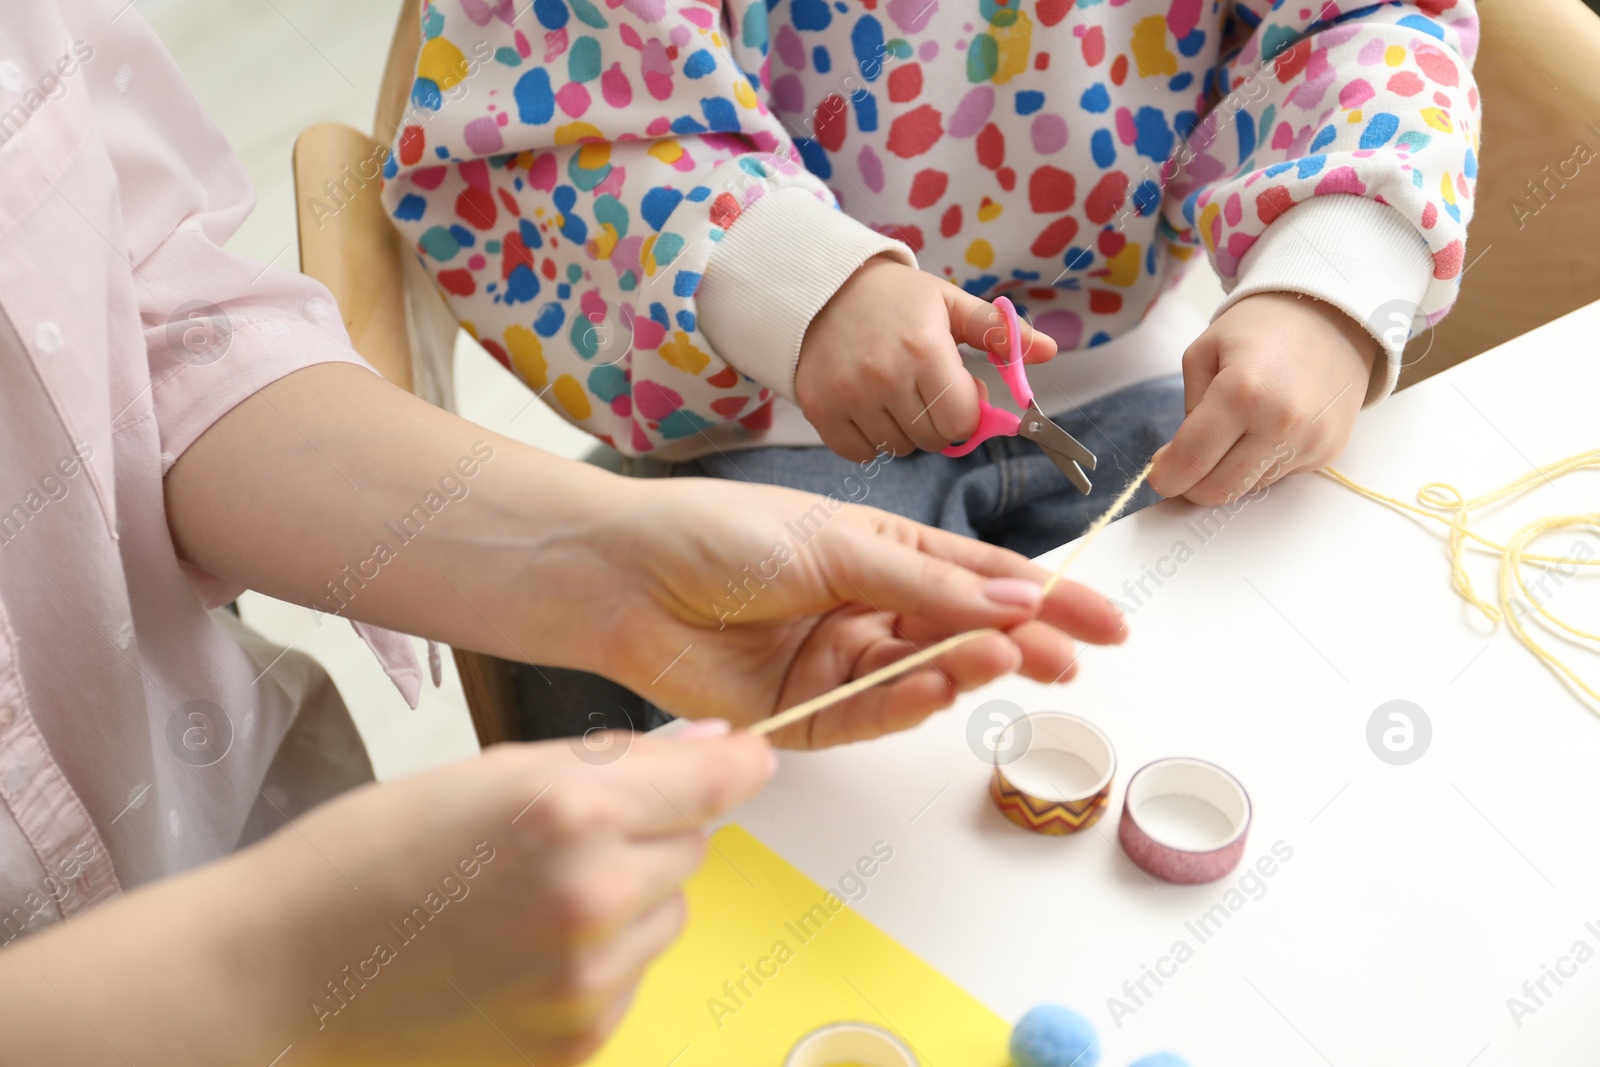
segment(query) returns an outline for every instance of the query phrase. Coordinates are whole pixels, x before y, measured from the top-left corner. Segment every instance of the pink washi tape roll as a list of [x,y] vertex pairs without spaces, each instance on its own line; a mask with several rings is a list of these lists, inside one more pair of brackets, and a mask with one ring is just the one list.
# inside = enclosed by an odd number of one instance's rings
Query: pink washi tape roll
[[1238,780],[1221,768],[1195,758],[1172,758],[1155,761],[1140,769],[1128,783],[1119,829],[1119,840],[1128,857],[1143,870],[1165,881],[1182,884],[1206,883],[1222,878],[1237,867],[1244,851],[1252,812],[1250,798]]
[[[1116,765],[1114,749],[1104,733],[1085,719],[1062,712],[1038,712],[1014,720],[1002,732],[995,750],[995,765],[990,786],[991,797],[1005,818],[1028,831],[1050,835],[1064,835],[1081,831],[1097,822],[1107,806]],[[1020,750],[1009,762],[1003,754]]]

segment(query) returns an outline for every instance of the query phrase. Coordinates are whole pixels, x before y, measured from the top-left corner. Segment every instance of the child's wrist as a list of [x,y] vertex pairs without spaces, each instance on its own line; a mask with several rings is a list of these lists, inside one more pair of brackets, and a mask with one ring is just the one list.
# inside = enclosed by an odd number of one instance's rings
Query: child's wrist
[[825,203],[809,190],[796,186],[772,192],[746,206],[709,255],[696,297],[700,327],[716,353],[740,371],[785,398],[794,401],[794,377],[804,341],[817,317],[865,261],[888,256],[914,266],[915,258],[908,247]]
[[1322,315],[1361,356],[1370,373],[1375,367],[1382,352],[1382,346],[1379,339],[1373,335],[1366,325],[1336,306],[1314,297],[1306,297]]
[[1349,349],[1361,359],[1370,374],[1382,368],[1385,362],[1379,359],[1383,353],[1382,344],[1365,325],[1337,306],[1317,297],[1286,290],[1275,290],[1252,294],[1240,302],[1270,298],[1276,301],[1293,301],[1295,307],[1313,311]]

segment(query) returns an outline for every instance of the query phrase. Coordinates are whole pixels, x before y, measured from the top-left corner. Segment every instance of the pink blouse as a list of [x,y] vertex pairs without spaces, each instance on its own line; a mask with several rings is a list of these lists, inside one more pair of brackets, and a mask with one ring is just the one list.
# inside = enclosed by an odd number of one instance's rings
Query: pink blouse
[[[253,207],[253,192],[226,140],[204,114],[168,53],[126,0],[10,3],[0,24],[0,945],[130,887],[212,860],[234,849],[296,709],[287,689],[261,670],[207,610],[239,592],[177,559],[164,512],[163,477],[183,451],[234,405],[283,375],[319,362],[358,362],[327,290],[303,276],[244,260],[221,247]],[[363,633],[413,705],[421,678],[410,645],[397,634]],[[291,789],[271,798],[289,816],[299,809]]]

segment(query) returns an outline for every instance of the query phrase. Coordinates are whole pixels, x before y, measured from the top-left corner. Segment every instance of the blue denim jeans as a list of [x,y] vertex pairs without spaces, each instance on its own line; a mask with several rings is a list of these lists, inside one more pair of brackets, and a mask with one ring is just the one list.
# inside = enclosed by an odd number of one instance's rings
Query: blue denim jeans
[[[820,447],[747,449],[675,463],[636,459],[624,461],[623,472],[637,476],[700,476],[780,485],[868,505],[1035,557],[1079,536],[1172,437],[1184,415],[1182,378],[1175,375],[1140,383],[1094,401],[1054,420],[1097,455],[1099,467],[1090,474],[1094,489],[1085,497],[1031,441],[1013,437],[992,439],[964,458],[919,451],[900,458],[884,457],[869,465],[856,464]],[[1161,499],[1147,485],[1136,494],[1128,510],[1132,512]]]
[[[1035,557],[1079,536],[1175,432],[1184,415],[1181,375],[1143,382],[1092,402],[1055,420],[1098,457],[1091,494],[1081,494],[1037,446],[1021,438],[995,438],[961,459],[920,451],[902,458],[883,457],[865,466],[845,459],[822,447],[746,449],[672,464],[646,458],[623,460],[623,473],[641,477],[710,477],[775,484],[868,505]],[[595,726],[641,730],[653,728],[671,717],[616,683],[583,672],[517,665],[517,697],[524,741],[575,735]],[[1160,498],[1145,485],[1131,501],[1129,512],[1154,503]]]

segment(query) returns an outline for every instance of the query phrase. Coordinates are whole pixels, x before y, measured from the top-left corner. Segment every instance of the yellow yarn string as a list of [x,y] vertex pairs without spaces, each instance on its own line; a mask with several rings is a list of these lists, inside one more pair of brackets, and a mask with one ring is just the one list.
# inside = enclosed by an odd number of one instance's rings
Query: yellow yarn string
[[[1559,529],[1586,527],[1600,535],[1600,512],[1542,518],[1522,526],[1504,545],[1480,534],[1468,525],[1473,513],[1518,496],[1540,484],[1581,469],[1600,468],[1600,448],[1547,465],[1479,497],[1468,499],[1454,486],[1442,482],[1426,484],[1417,492],[1419,507],[1360,484],[1330,466],[1319,472],[1350,490],[1392,509],[1447,525],[1453,584],[1458,593],[1496,625],[1504,618],[1515,636],[1534,656],[1600,706],[1600,692],[1532,636],[1517,611],[1513,583],[1532,610],[1551,625],[1579,639],[1600,644],[1600,635],[1572,626],[1548,610],[1529,591],[1522,567],[1526,562],[1545,567],[1600,567],[1600,558],[1583,559],[1527,552],[1527,546],[1538,538]],[[930,662],[937,656],[977,637],[999,632],[990,628],[961,633],[784,711],[751,727],[756,734],[771,733]],[[1042,586],[1047,595],[1074,561],[1103,530],[1123,512],[1154,467],[1153,459],[1089,528]],[[1465,567],[1465,551],[1469,541],[1501,558],[1497,607],[1478,596]]]
[[1124,511],[1136,493],[1148,478],[1155,464],[1153,458],[1138,476],[1129,483],[1108,509],[1087,528],[1075,547],[1044,583],[1042,590],[1043,595],[1047,595],[1069,567],[1101,532]]
[[[925,650],[919,650],[897,661],[762,721],[751,728],[751,733],[764,734],[775,731],[843,701],[882,682],[904,674],[919,666],[931,663],[933,658],[972,639],[1000,632],[990,627],[954,635]],[[1088,527],[1075,547],[1042,585],[1042,595],[1047,595],[1070,565],[1093,540],[1124,510],[1148,477],[1154,465],[1153,459],[1137,477],[1133,479],[1107,510]]]
[[[1477,498],[1467,499],[1457,488],[1446,483],[1431,483],[1418,490],[1419,507],[1363,486],[1330,466],[1320,472],[1347,488],[1392,509],[1447,525],[1453,585],[1459,594],[1497,625],[1503,618],[1516,637],[1538,660],[1600,706],[1600,692],[1532,635],[1517,607],[1523,603],[1550,625],[1578,639],[1600,644],[1600,635],[1573,626],[1549,610],[1530,591],[1522,564],[1531,563],[1547,569],[1558,568],[1600,567],[1600,559],[1528,553],[1527,546],[1541,537],[1561,529],[1586,528],[1600,534],[1600,512],[1546,517],[1524,524],[1503,544],[1479,534],[1469,526],[1472,514],[1521,495],[1539,485],[1581,469],[1600,468],[1600,448],[1579,454],[1537,469]],[[1499,556],[1501,563],[1497,592],[1498,606],[1487,603],[1477,594],[1465,567],[1465,550],[1468,541]]]

